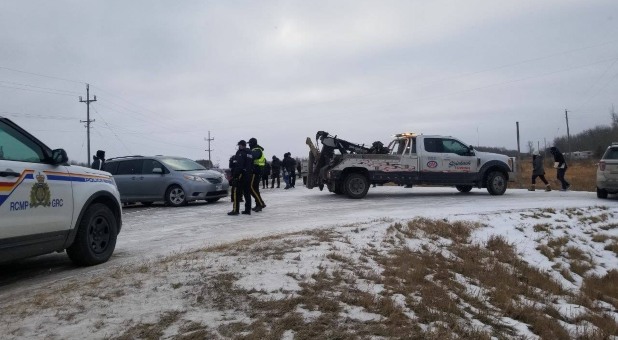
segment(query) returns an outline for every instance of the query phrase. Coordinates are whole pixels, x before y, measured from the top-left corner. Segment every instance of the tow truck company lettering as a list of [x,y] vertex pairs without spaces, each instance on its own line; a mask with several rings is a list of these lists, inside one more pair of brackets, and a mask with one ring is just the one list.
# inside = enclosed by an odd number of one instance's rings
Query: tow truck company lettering
[[454,168],[457,170],[469,170],[471,167],[471,161],[451,161],[449,162],[449,166],[450,168]]

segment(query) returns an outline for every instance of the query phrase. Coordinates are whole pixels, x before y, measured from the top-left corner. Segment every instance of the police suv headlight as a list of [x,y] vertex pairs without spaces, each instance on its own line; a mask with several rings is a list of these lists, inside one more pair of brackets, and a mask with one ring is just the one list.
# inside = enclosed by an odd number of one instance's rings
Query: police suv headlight
[[207,180],[206,179],[199,176],[189,175],[184,175],[184,178],[189,180],[203,182],[207,182]]

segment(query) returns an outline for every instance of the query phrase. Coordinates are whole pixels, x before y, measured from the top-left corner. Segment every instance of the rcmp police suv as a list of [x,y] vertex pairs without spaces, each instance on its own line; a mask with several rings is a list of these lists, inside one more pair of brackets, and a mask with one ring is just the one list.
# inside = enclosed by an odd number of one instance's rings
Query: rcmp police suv
[[121,227],[121,208],[119,194],[112,176],[105,172],[67,164],[68,158],[64,149],[51,150],[36,138],[6,118],[0,117],[0,262],[6,262],[18,259],[66,250],[71,260],[80,265],[94,265],[107,261],[114,251],[117,235]]

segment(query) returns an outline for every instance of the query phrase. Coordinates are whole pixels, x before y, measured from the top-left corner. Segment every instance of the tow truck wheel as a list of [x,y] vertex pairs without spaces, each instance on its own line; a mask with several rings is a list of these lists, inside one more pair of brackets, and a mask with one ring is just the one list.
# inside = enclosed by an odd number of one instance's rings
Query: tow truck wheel
[[607,199],[608,197],[608,192],[606,190],[602,189],[601,189],[597,187],[597,197],[601,199]]
[[359,199],[365,197],[368,191],[369,187],[369,182],[366,176],[358,173],[352,173],[345,178],[344,185],[344,192],[351,198],[355,199]]
[[470,185],[457,185],[456,188],[459,192],[466,193],[470,192],[472,190],[472,186]]
[[499,171],[492,171],[487,178],[486,185],[488,192],[492,195],[503,195],[506,190],[507,186],[507,179],[505,174]]
[[77,227],[77,233],[72,245],[67,249],[67,253],[70,259],[76,264],[86,266],[99,264],[107,261],[111,256],[114,250],[116,242],[118,229],[116,218],[110,209],[105,205],[100,203],[96,203],[88,207],[80,221]]

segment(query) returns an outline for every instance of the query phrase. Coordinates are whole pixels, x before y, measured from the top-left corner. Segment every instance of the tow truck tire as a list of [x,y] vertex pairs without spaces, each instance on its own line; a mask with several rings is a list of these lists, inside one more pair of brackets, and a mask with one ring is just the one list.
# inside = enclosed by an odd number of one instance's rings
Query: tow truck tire
[[73,244],[67,248],[67,253],[70,259],[77,265],[88,266],[99,264],[107,261],[111,256],[115,248],[118,230],[117,220],[111,210],[105,205],[100,203],[96,203],[88,207],[77,226],[78,230]]
[[471,191],[473,187],[471,186],[473,185],[457,185],[456,188],[459,192],[463,193],[467,193]]
[[167,190],[165,196],[165,203],[171,206],[176,207],[182,206],[187,204],[186,195],[184,191],[180,186],[176,185],[171,185]]
[[350,198],[355,199],[359,199],[365,197],[368,191],[369,187],[369,182],[366,176],[362,174],[358,173],[353,173],[346,176],[344,183],[344,191]]
[[507,186],[507,178],[505,174],[499,171],[491,171],[487,177],[486,185],[488,192],[492,195],[502,195],[505,193]]

